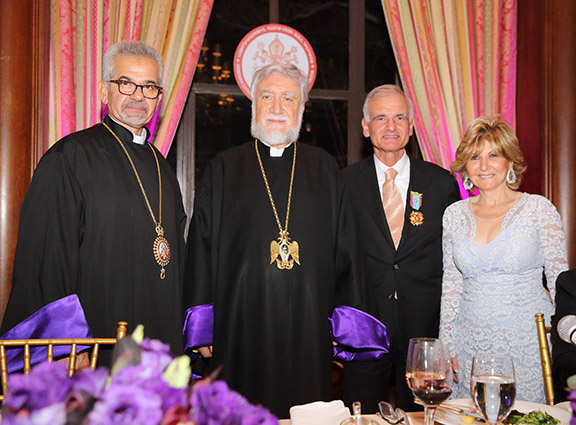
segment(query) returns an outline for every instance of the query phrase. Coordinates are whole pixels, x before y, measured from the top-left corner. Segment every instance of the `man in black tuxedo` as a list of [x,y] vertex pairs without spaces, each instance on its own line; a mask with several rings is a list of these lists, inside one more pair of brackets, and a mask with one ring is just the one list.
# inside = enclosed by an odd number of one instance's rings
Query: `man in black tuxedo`
[[557,325],[559,320],[568,315],[576,315],[576,269],[573,268],[560,274],[557,279],[556,284],[556,294],[555,298],[556,308],[555,313],[552,317],[552,330],[551,334],[552,348],[552,371],[554,386],[555,404],[566,400],[568,393],[565,389],[567,386],[567,379],[576,374],[576,346],[560,339],[557,329]]
[[449,172],[436,165],[408,156],[405,149],[413,130],[413,109],[409,100],[398,86],[386,85],[372,89],[364,102],[362,123],[364,136],[370,138],[375,154],[342,170],[343,181],[347,185],[358,228],[358,238],[363,250],[364,270],[375,299],[376,311],[370,311],[387,326],[391,341],[389,354],[375,362],[349,363],[344,365],[345,402],[361,401],[365,412],[376,412],[378,400],[387,400],[390,386],[396,389],[396,405],[407,410],[417,410],[405,379],[406,356],[409,339],[413,337],[438,337],[442,278],[442,218],[445,208],[461,198],[457,182]]

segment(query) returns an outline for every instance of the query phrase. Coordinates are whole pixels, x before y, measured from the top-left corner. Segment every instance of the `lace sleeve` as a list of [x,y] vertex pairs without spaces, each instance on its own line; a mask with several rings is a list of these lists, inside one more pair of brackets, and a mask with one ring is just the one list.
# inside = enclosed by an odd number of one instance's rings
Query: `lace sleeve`
[[448,208],[443,218],[443,275],[441,305],[440,330],[440,338],[451,357],[456,356],[456,349],[454,341],[455,324],[459,309],[461,293],[462,293],[463,278],[461,273],[457,268],[454,262],[453,253],[453,244],[454,236],[458,233],[456,215],[453,208]]
[[547,284],[552,300],[554,300],[556,290],[555,286],[557,277],[561,272],[568,269],[566,239],[561,218],[553,204],[544,197],[537,219],[541,226],[540,233],[540,242],[544,255],[544,269],[547,281]]

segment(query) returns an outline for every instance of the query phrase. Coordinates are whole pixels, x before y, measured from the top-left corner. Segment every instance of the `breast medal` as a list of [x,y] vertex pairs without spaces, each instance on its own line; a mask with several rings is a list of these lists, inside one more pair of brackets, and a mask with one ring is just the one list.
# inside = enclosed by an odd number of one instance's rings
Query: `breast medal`
[[419,226],[423,224],[424,217],[421,211],[419,211],[422,205],[422,201],[423,195],[417,192],[411,191],[410,194],[410,205],[413,210],[410,214],[409,218],[410,222],[413,226]]

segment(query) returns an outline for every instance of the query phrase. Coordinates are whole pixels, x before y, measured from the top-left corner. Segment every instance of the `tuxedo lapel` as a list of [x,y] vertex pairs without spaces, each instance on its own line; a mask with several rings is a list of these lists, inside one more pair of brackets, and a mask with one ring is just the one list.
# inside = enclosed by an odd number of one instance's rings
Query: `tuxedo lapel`
[[425,195],[430,184],[430,180],[427,176],[427,173],[424,167],[421,167],[421,161],[410,157],[410,178],[408,190],[405,202],[405,207],[404,226],[401,240],[397,250],[399,250],[409,241],[413,233],[415,225],[414,227],[410,221],[410,215],[413,210],[410,205],[410,193],[413,191],[423,194],[422,203],[426,202]]
[[371,156],[364,160],[356,181],[357,187],[366,207],[380,231],[393,246],[393,243],[384,212],[374,163],[374,158]]

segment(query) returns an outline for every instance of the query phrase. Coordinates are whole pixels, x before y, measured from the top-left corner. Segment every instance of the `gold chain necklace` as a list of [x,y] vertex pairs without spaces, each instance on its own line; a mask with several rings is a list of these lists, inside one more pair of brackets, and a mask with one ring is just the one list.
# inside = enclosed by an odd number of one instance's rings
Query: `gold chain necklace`
[[155,226],[155,230],[157,234],[153,246],[153,253],[156,261],[161,267],[160,276],[161,280],[165,278],[165,266],[167,266],[170,260],[170,246],[164,236],[164,231],[161,224],[162,218],[162,184],[160,167],[156,152],[153,147],[148,144],[155,158],[158,175],[159,189],[159,218],[157,222],[144,188],[136,168],[127,150],[122,142],[107,124],[103,122],[102,124],[106,127],[119,143],[127,157],[131,165],[141,190],[143,197]]
[[279,230],[279,236],[278,241],[273,240],[270,245],[270,254],[271,256],[270,265],[276,261],[278,269],[292,269],[295,261],[300,266],[299,257],[299,246],[297,241],[290,241],[288,230],[289,217],[290,211],[293,183],[295,170],[297,143],[294,141],[294,151],[287,206],[286,219],[284,229],[282,227],[266,175],[262,161],[259,153],[257,140],[255,140],[254,145],[258,161],[269,198]]

